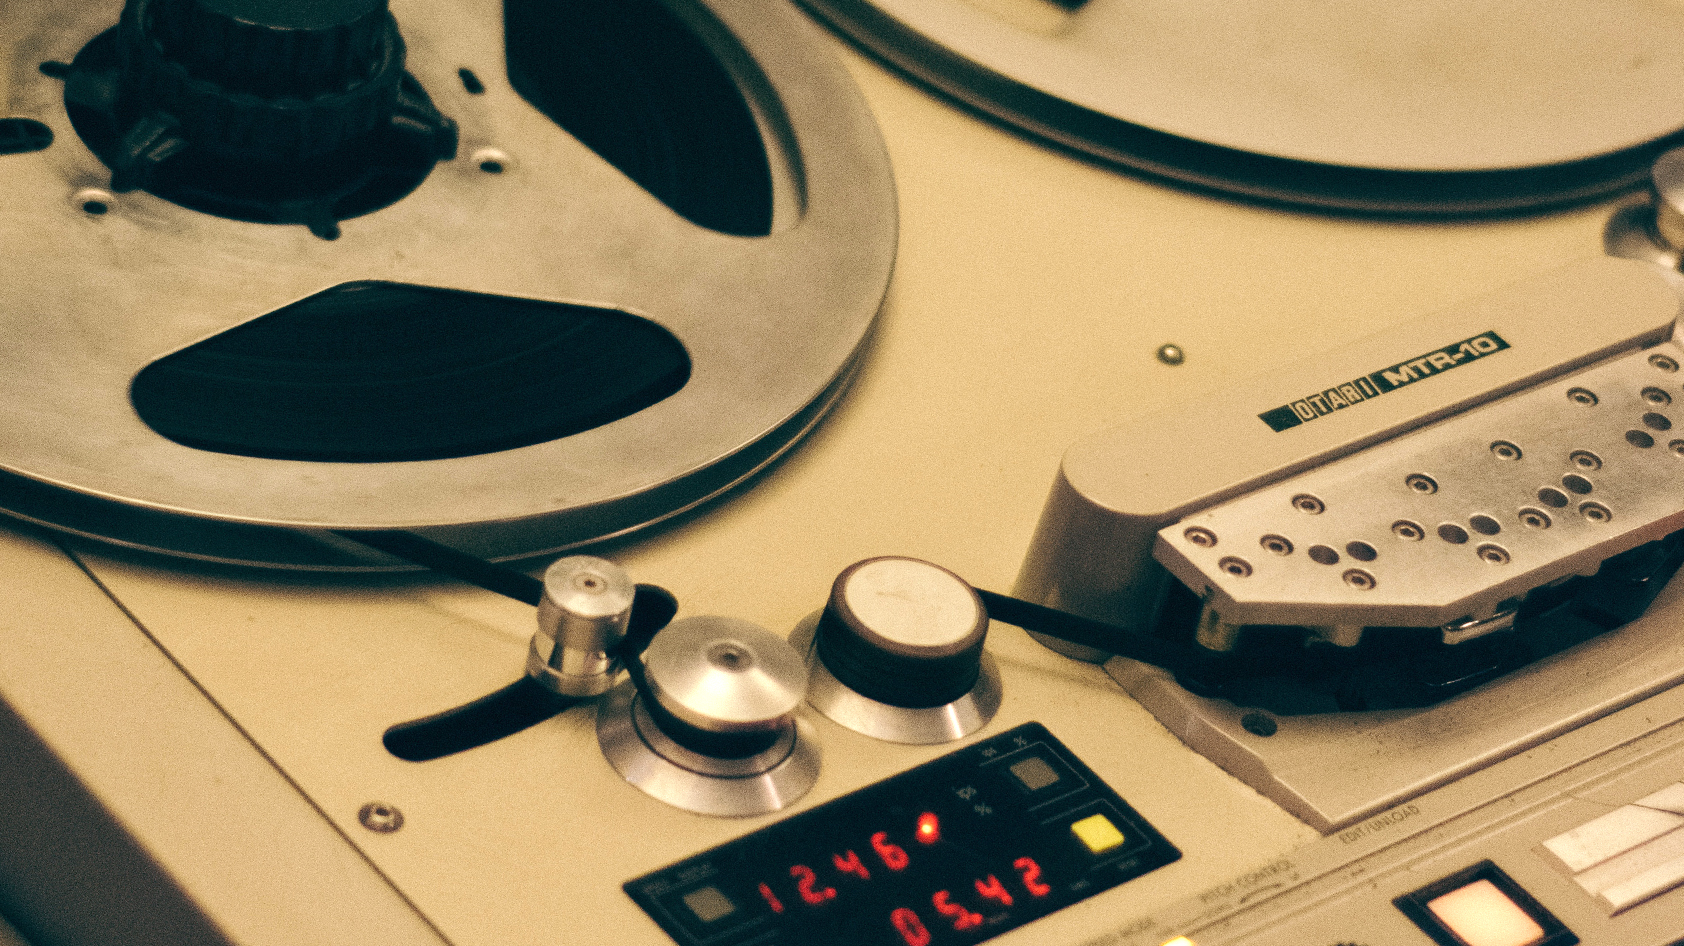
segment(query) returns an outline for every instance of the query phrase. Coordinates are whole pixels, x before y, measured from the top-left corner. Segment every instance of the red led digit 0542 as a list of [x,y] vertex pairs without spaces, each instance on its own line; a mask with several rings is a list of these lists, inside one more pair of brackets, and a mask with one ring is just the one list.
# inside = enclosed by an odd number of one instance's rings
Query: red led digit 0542
[[[932,916],[930,925],[949,924],[953,930],[963,932],[982,925],[986,919],[984,914],[974,911],[955,899],[951,891],[944,889],[935,892],[931,897]],[[890,911],[889,922],[907,946],[929,946],[933,939],[931,930],[917,910],[902,905]],[[1016,902],[1015,897],[995,875],[991,874],[985,878],[975,880],[973,884],[981,909],[1009,908]],[[1022,857],[1013,862],[1023,889],[1033,898],[1042,898],[1052,891],[1050,886],[1040,882],[1041,868],[1032,858]]]

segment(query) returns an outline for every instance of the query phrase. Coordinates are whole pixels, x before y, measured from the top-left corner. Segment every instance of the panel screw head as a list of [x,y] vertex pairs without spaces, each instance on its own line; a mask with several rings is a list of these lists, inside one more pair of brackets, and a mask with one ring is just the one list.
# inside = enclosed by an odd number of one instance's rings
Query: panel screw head
[[1217,537],[1213,532],[1206,528],[1194,526],[1184,530],[1184,536],[1188,542],[1198,547],[1205,548],[1214,547],[1217,543]]
[[1157,349],[1156,356],[1162,363],[1173,366],[1182,364],[1185,360],[1185,352],[1181,347],[1172,343],[1166,343]]
[[400,810],[392,805],[377,801],[366,804],[359,810],[358,817],[360,823],[369,830],[382,834],[394,832],[401,828],[404,822],[404,817]]

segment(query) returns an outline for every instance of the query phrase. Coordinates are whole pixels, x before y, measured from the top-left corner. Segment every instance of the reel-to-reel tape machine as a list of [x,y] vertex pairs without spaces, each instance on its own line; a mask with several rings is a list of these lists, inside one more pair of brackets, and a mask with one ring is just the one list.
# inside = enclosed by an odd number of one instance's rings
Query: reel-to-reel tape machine
[[1115,944],[1676,944],[1684,934],[1684,707],[1672,630],[1679,619],[1679,306],[1668,152],[1684,132],[1684,11],[1665,1],[1371,5],[1283,0],[1247,6],[1119,0],[751,0],[393,0],[10,0],[0,12],[0,317],[6,328],[0,447],[6,599],[0,674],[0,911],[28,944],[185,942]]

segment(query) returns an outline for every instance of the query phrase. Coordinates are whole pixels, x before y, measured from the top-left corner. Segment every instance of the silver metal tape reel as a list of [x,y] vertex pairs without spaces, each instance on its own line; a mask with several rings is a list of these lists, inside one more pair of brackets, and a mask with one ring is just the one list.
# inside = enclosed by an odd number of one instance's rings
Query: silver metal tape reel
[[[808,431],[845,388],[886,289],[897,237],[893,183],[883,143],[861,97],[800,15],[775,0],[689,0],[669,4],[725,68],[755,115],[772,169],[772,233],[761,237],[735,237],[694,225],[654,198],[519,97],[504,78],[502,5],[496,0],[391,3],[408,47],[408,69],[461,130],[459,158],[439,163],[415,192],[382,210],[347,221],[338,240],[319,239],[303,227],[245,223],[188,210],[145,192],[106,193],[110,173],[71,129],[61,83],[36,69],[42,61],[67,61],[118,18],[118,0],[7,0],[0,19],[0,115],[44,122],[56,139],[46,150],[1,157],[0,266],[0,471],[0,505],[14,516],[116,543],[201,559],[309,569],[391,567],[395,564],[325,530],[405,528],[486,557],[510,557],[554,550],[627,531],[691,507],[752,475]],[[137,372],[164,356],[331,287],[364,279],[618,309],[654,321],[678,338],[692,362],[689,380],[677,393],[616,422],[549,442],[457,458],[408,462],[331,463],[265,459],[196,450],[159,436],[137,416],[129,391]],[[473,95],[457,72],[471,66],[486,88]]]
[[1649,165],[1684,125],[1684,7],[1641,0],[1487,0],[1377,4],[1336,0],[1086,0],[802,0],[837,28],[877,54],[973,107],[1078,151],[1182,182],[1275,201],[1362,212],[1444,215],[1513,211],[1588,199],[1640,184]]

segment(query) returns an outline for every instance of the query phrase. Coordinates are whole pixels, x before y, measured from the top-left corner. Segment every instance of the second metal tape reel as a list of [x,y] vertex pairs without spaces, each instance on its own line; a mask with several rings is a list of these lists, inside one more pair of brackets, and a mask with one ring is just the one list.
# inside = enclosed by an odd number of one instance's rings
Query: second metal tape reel
[[1444,0],[1398,4],[1319,0],[1265,0],[1240,4],[1211,0],[802,0],[845,34],[890,62],[971,106],[1077,151],[1176,181],[1276,202],[1361,213],[1443,216],[1512,212],[1589,200],[1641,184],[1654,158],[1679,139],[1684,116],[1684,8],[1647,0]]
[[[310,48],[319,59],[362,41],[403,73],[392,133],[412,136],[429,102],[443,116],[437,152],[409,164],[386,158],[322,185],[321,155],[293,142],[298,169],[241,150],[297,118],[305,92],[257,90],[305,56],[245,22],[250,12],[289,9],[257,0],[131,0],[124,29],[119,0],[10,0],[0,12],[0,111],[13,146],[0,153],[0,347],[0,506],[13,515],[110,542],[201,559],[315,570],[393,565],[328,530],[405,529],[491,558],[536,554],[627,531],[693,506],[761,469],[808,431],[847,385],[885,292],[895,248],[895,199],[886,153],[863,100],[799,14],[774,0],[603,3],[476,0],[391,3],[402,41],[366,28],[385,12],[379,0],[303,5],[291,10],[341,9],[364,18]],[[350,122],[356,107],[336,85],[304,123]],[[190,58],[267,42],[272,60],[245,67]],[[250,173],[230,184],[210,154],[229,154]],[[187,28],[216,31],[215,43],[171,39]]]

